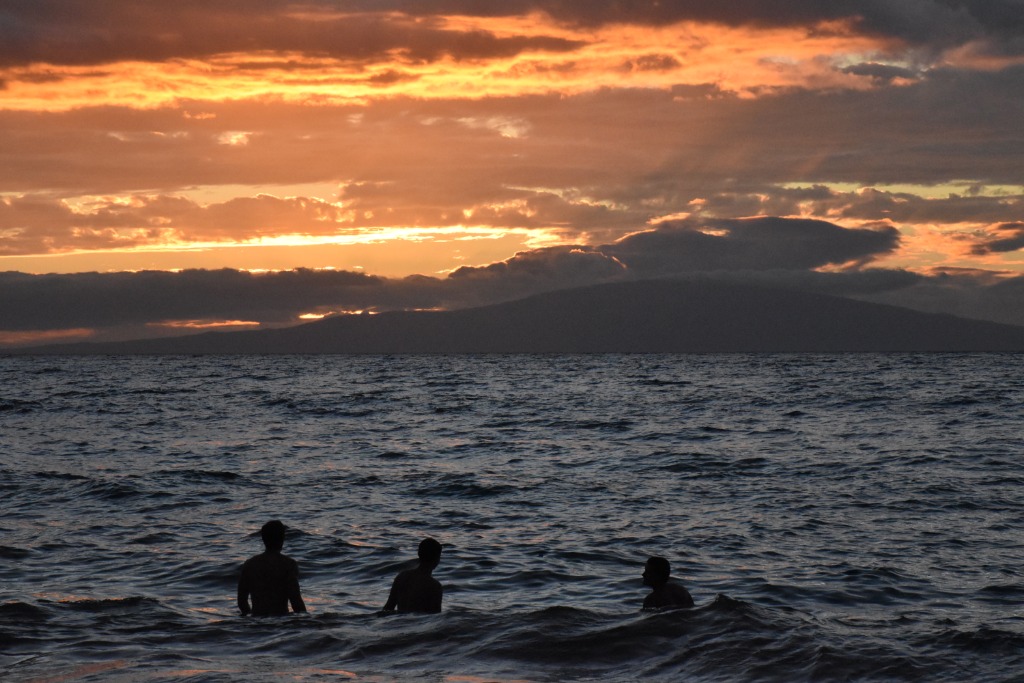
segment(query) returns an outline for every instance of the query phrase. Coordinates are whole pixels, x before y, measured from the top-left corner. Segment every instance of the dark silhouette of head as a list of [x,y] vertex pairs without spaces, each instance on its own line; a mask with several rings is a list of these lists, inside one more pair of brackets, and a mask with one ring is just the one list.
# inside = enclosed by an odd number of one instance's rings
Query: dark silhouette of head
[[267,551],[276,552],[280,552],[284,544],[286,526],[279,520],[272,520],[264,524],[261,530],[261,536]]
[[666,558],[654,556],[648,559],[645,566],[645,570],[643,574],[643,581],[644,585],[652,587],[658,587],[667,583],[670,576],[670,563]]
[[442,551],[442,546],[439,542],[432,538],[426,538],[419,543],[418,550],[418,555],[421,567],[432,570],[439,564]]

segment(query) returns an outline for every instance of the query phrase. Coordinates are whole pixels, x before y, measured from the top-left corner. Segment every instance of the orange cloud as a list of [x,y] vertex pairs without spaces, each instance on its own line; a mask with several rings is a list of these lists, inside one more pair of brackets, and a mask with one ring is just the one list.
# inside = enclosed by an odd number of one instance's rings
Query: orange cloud
[[138,108],[173,106],[185,101],[279,100],[313,105],[363,103],[377,98],[402,96],[426,99],[519,96],[556,93],[575,94],[609,87],[666,88],[683,84],[715,84],[720,90],[750,97],[777,88],[870,88],[873,80],[842,69],[849,64],[897,48],[895,41],[859,35],[840,23],[818,27],[750,28],[686,22],[660,27],[618,25],[572,30],[537,15],[523,18],[478,18],[456,17],[437,20],[451,36],[490,36],[497,40],[556,41],[564,50],[530,49],[530,41],[510,54],[437,54],[427,61],[413,53],[396,49],[358,59],[317,55],[296,51],[225,52],[197,58],[180,57],[158,61],[122,60],[96,67],[40,63],[12,66],[0,71],[7,85],[0,108],[27,111],[63,111],[100,104]]
[[227,320],[177,320],[173,321],[167,321],[147,323],[147,326],[190,330],[201,330],[227,328],[252,327],[258,327],[262,324],[257,321]]

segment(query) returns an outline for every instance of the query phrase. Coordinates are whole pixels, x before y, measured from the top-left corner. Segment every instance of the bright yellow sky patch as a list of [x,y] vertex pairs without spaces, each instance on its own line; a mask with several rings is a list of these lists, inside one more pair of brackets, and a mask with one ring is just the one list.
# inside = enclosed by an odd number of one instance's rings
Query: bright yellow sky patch
[[442,274],[463,266],[478,266],[502,260],[517,252],[560,242],[558,236],[543,231],[501,230],[486,228],[444,228],[415,230],[367,231],[360,235],[327,237],[283,236],[248,244],[231,243],[181,244],[117,250],[102,250],[20,256],[0,256],[0,271],[16,271],[39,274],[48,273],[105,272],[147,270],[217,269],[229,266],[246,270],[280,271],[306,267],[358,271],[386,277],[403,277],[414,274]]

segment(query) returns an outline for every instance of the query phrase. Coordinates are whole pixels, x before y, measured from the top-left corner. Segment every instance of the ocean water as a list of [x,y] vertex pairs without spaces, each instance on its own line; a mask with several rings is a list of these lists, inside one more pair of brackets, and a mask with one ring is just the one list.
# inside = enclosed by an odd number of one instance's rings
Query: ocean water
[[[1024,681],[1024,355],[422,356],[0,358],[0,679],[14,681],[460,681]],[[241,561],[262,550],[257,529],[273,517],[290,526],[285,552],[298,560],[308,614],[257,620],[238,616],[233,595]],[[378,616],[393,576],[406,566],[425,535],[446,544],[436,576],[446,587],[442,614]],[[642,563],[663,554],[698,603],[693,610],[643,613]]]

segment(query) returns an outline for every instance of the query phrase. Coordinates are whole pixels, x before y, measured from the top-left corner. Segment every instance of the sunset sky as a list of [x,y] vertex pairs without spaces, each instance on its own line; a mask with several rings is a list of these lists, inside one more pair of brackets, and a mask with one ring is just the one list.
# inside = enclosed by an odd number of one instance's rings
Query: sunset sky
[[13,0],[0,4],[0,344],[148,336],[171,332],[277,326],[344,312],[452,308],[505,300],[555,288],[625,279],[696,274],[804,289],[1024,325],[1024,0],[554,0],[306,0]]

